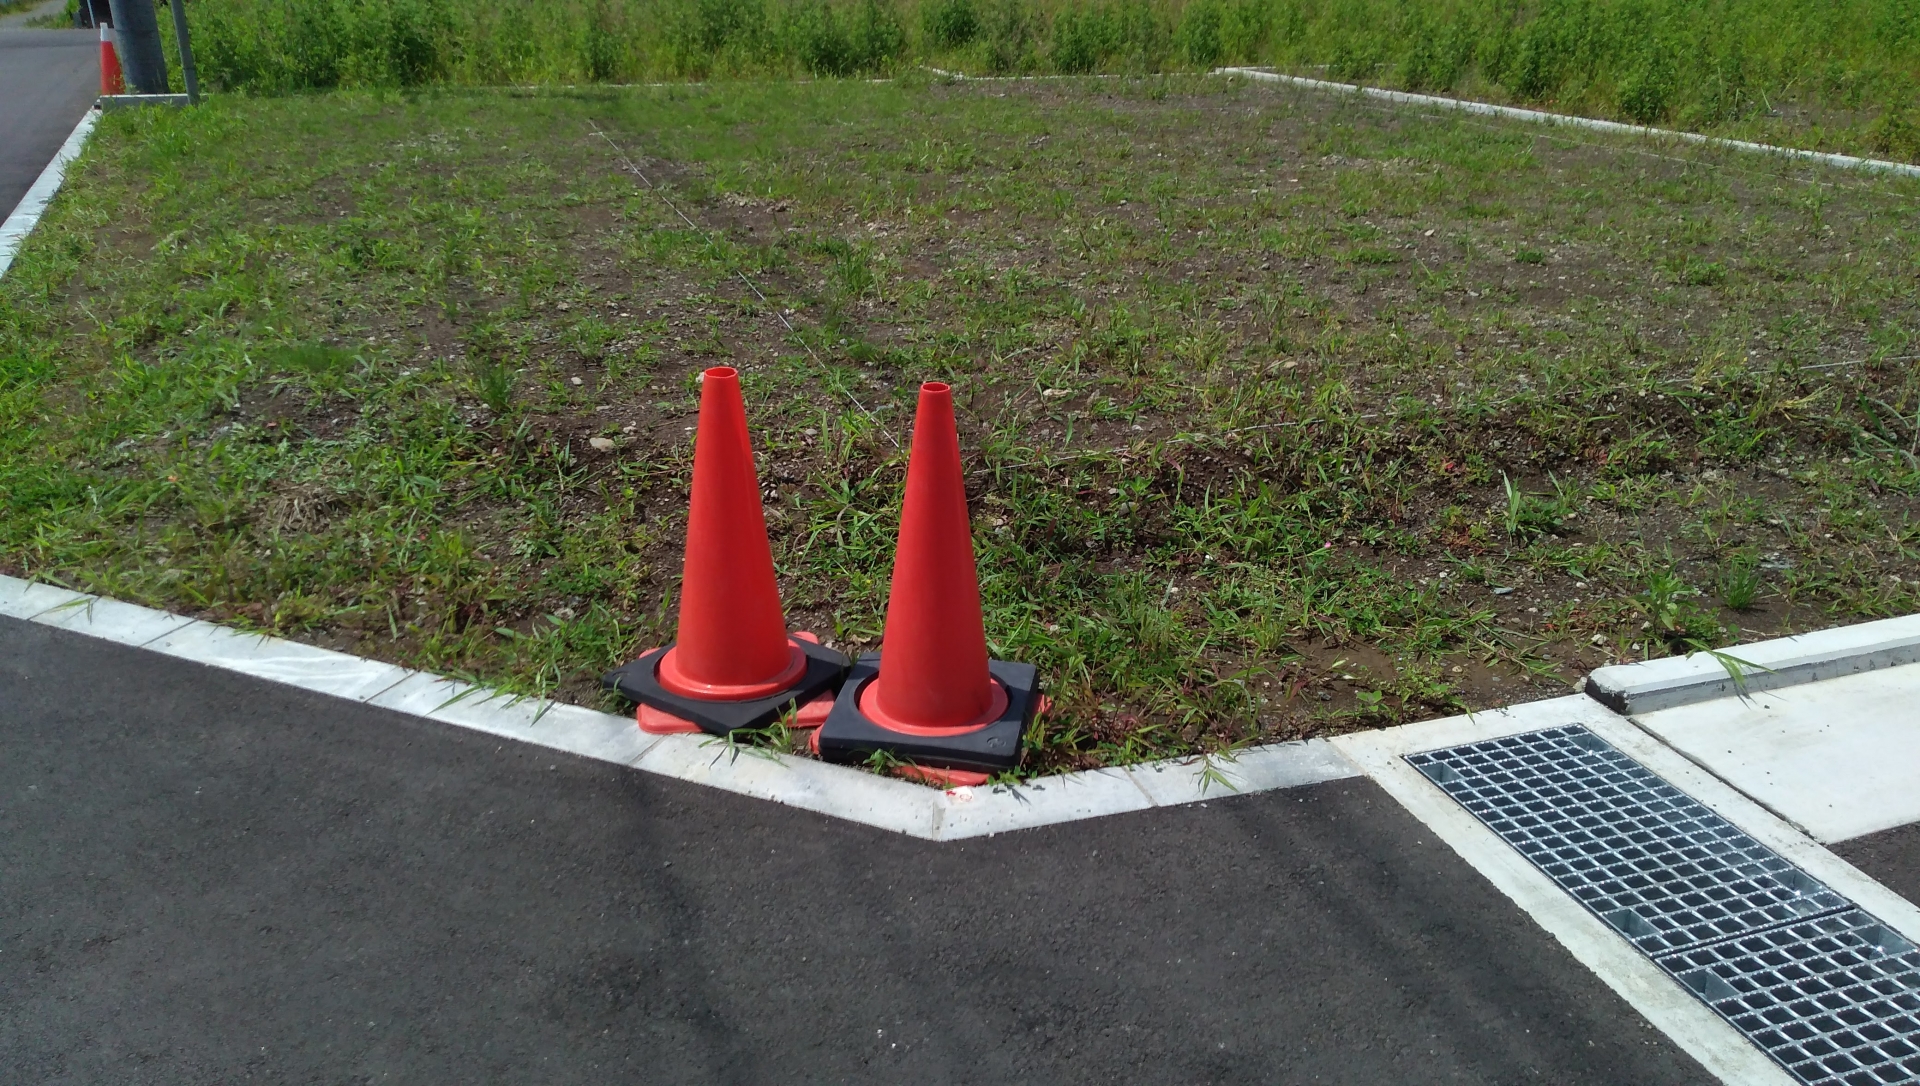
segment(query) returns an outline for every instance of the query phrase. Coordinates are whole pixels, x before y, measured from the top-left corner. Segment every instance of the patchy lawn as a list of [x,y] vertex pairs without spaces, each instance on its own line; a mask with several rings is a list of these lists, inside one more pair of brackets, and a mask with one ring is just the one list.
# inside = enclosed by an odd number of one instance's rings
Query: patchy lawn
[[112,114],[0,292],[0,569],[527,692],[598,704],[601,671],[670,636],[699,369],[723,362],[743,369],[789,619],[852,651],[877,642],[914,393],[923,378],[956,385],[989,631],[997,653],[1038,663],[1059,707],[1028,751],[1029,771],[1112,763],[1369,726],[1542,697],[1601,664],[1908,611],[1917,605],[1916,185],[1701,150],[1414,113],[1221,79],[840,83],[216,100],[200,110]]

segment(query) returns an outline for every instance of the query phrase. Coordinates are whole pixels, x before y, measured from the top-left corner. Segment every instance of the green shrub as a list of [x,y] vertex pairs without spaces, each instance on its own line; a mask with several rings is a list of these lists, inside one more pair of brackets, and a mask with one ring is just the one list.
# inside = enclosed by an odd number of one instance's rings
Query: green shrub
[[923,8],[923,34],[928,45],[935,49],[948,50],[969,45],[980,33],[980,19],[972,0],[936,0]]
[[[1419,0],[193,0],[189,7],[205,82],[216,89],[274,93],[345,86],[650,80],[712,76],[870,75],[892,71],[920,55],[958,53],[962,68],[994,73],[1145,71],[1253,62],[1428,90],[1451,90],[1642,122],[1711,127],[1779,111],[1783,99],[1797,99],[1790,124],[1822,127],[1823,139],[1898,158],[1920,157],[1910,112],[1920,93],[1920,0]],[[1844,132],[1808,105],[1836,107],[1879,119]]]
[[1638,123],[1651,125],[1664,120],[1672,109],[1677,83],[1673,62],[1663,46],[1654,45],[1645,50],[1620,84],[1618,108],[1624,116]]
[[1884,110],[1867,134],[1867,148],[1876,154],[1908,161],[1920,160],[1920,125],[1916,125],[1908,108],[1903,104],[1896,104]]
[[1183,10],[1174,37],[1175,43],[1191,63],[1202,68],[1213,66],[1221,60],[1224,52],[1222,37],[1223,12],[1219,0],[1191,0]]
[[1035,64],[1036,53],[1035,40],[1037,36],[1032,9],[1022,0],[996,0],[989,9],[984,21],[985,65],[990,74],[1008,74],[1029,69]]

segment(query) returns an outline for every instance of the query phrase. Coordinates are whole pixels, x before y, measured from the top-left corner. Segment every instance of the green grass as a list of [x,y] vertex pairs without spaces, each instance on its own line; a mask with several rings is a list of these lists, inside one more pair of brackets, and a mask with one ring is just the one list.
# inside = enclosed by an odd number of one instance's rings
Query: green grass
[[1216,79],[1012,83],[840,82],[557,92],[340,93],[111,114],[0,290],[0,567],[31,576],[507,687],[595,704],[599,672],[670,636],[699,369],[742,367],[789,618],[852,651],[878,638],[914,390],[929,377],[956,385],[989,635],[996,653],[1037,663],[1059,708],[1029,750],[1029,771],[1121,762],[1401,721],[1543,696],[1598,664],[1914,610],[1920,392],[1914,357],[1917,186],[1767,161],[1439,117]]
[[976,74],[1194,71],[1231,63],[1274,64],[1293,71],[1832,150],[1920,159],[1920,15],[1912,0],[1547,0],[1522,5],[1499,0],[1043,0],[192,0],[190,10],[203,76],[210,87],[269,92],[319,88],[443,84],[563,84],[757,77],[890,75],[924,64]]

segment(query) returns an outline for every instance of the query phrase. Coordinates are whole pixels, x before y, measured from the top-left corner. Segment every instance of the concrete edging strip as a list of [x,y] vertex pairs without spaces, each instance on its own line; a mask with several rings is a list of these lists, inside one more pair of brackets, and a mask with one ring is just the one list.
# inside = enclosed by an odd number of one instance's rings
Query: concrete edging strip
[[1802,160],[1837,168],[1920,177],[1920,166],[1827,152],[1819,152],[1700,134],[1472,101],[1328,81],[1244,67],[1215,68],[1213,75],[1231,75],[1325,91],[1348,93],[1404,105],[1426,106],[1515,120],[1704,145]]
[[0,575],[0,614],[380,708],[936,841],[948,841],[1352,777],[1360,772],[1329,741],[1317,739],[1252,748],[1229,758],[1176,760],[1037,778],[1019,785],[939,790],[837,765],[726,744],[706,735],[653,736],[640,732],[631,718],[561,703],[518,697],[436,675],[73,591]]
[[4,276],[27,237],[35,227],[64,180],[67,167],[79,154],[100,116],[99,110],[89,109],[76,125],[60,148],[0,227],[0,276]]
[[1920,662],[1920,615],[1893,618],[1738,646],[1718,651],[1601,668],[1589,674],[1584,687],[1587,694],[1616,712],[1631,715],[1818,681],[1861,672]]

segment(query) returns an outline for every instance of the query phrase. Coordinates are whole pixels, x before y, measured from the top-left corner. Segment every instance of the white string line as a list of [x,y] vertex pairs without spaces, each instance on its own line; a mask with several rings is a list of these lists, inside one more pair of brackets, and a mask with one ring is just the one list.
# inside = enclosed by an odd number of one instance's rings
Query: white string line
[[1326,91],[1341,92],[1405,105],[1426,106],[1522,121],[1575,127],[1704,145],[1815,162],[1837,168],[1879,172],[1908,177],[1920,177],[1920,166],[1909,164],[1725,138],[1686,131],[1657,128],[1474,101],[1347,84],[1243,67],[1216,68],[1211,74],[1235,76]]
[[[862,412],[898,450],[902,447],[896,436],[851,391],[833,379],[832,371],[807,340],[787,318],[781,307],[774,305],[744,271],[735,266],[734,274],[777,319],[791,336],[795,337],[828,381]],[[589,125],[614,151],[629,172],[639,179],[647,190],[674,212],[676,216],[692,230],[711,240],[715,240],[715,232],[696,223],[683,212],[672,199],[650,179],[617,143],[589,117]]]
[[[1823,187],[1870,195],[1912,207],[1914,202],[1903,195],[1865,184],[1830,181],[1808,176],[1798,176],[1698,158],[1689,158],[1634,148],[1582,140],[1549,132],[1531,132],[1527,138],[1545,140],[1610,153],[1624,153],[1694,167],[1742,174],[1757,178],[1790,181],[1813,187]],[[1354,104],[1385,114],[1402,116],[1409,115],[1436,121],[1444,121],[1481,128],[1491,132],[1514,133],[1514,127],[1454,115],[1404,108],[1361,100]]]
[[[1514,127],[1469,119],[1470,114],[1506,115],[1500,111],[1512,109],[1475,102],[1416,95],[1287,76],[1288,84],[1298,89],[1354,90],[1353,103],[1387,115],[1419,117],[1436,121],[1450,121],[1496,132],[1515,132]],[[1674,141],[1740,151],[1780,155],[1788,164],[1810,161],[1838,169],[1875,170],[1884,165],[1897,176],[1920,168],[1846,156],[1828,156],[1846,161],[1828,162],[1825,153],[1704,136],[1696,133],[1637,127],[1576,116],[1517,109],[1524,119],[1551,125],[1562,123],[1578,127],[1608,126],[1605,131],[1618,130],[1652,140],[1670,136]],[[1741,173],[1760,178],[1782,179],[1807,185],[1868,194],[1911,207],[1914,201],[1898,193],[1867,184],[1823,180],[1809,176],[1797,176],[1697,158],[1689,158],[1630,147],[1598,143],[1539,130],[1530,137],[1611,153],[1624,153],[1691,166]],[[1429,102],[1443,104],[1446,112],[1434,112],[1413,107]],[[1222,69],[1213,74],[1244,74],[1238,69]]]

